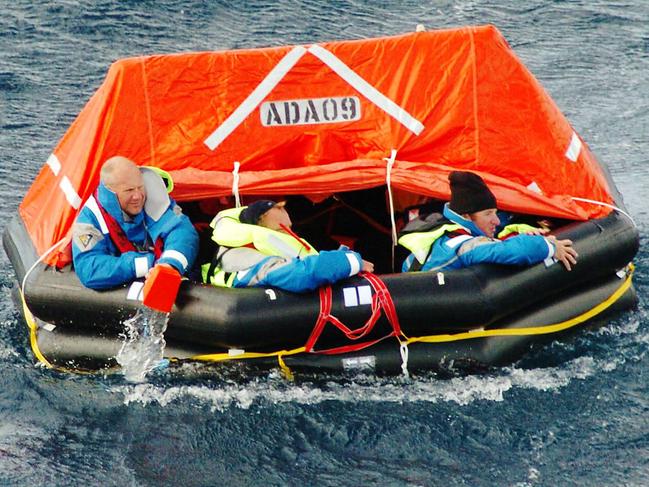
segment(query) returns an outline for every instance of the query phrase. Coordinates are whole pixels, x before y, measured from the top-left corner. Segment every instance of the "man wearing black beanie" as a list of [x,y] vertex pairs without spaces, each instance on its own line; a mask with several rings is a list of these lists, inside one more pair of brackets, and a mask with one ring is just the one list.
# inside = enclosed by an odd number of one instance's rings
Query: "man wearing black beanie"
[[508,235],[506,239],[496,238],[496,230],[501,223],[497,213],[497,199],[480,176],[472,172],[452,171],[449,175],[451,198],[444,208],[443,216],[432,229],[426,232],[409,233],[400,238],[399,243],[412,252],[404,262],[401,271],[434,271],[455,269],[481,263],[493,263],[511,265],[530,265],[545,261],[549,265],[554,261],[560,261],[568,271],[576,264],[578,256],[570,240],[559,240],[552,236],[543,236],[548,231],[526,225],[509,225],[500,232],[499,236]]

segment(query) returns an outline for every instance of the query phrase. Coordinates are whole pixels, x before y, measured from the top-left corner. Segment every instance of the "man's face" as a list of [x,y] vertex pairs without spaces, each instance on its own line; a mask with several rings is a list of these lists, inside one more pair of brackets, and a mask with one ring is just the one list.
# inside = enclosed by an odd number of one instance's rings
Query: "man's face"
[[274,206],[260,217],[258,224],[261,226],[278,231],[286,231],[281,227],[291,228],[292,224],[290,217],[284,206]]
[[113,176],[113,182],[109,188],[116,194],[122,211],[132,217],[138,215],[143,209],[146,199],[146,195],[142,175],[139,169],[135,166],[130,166],[117,169]]
[[495,236],[496,227],[501,223],[497,215],[497,209],[493,208],[479,211],[468,215],[470,220],[487,236],[491,238]]

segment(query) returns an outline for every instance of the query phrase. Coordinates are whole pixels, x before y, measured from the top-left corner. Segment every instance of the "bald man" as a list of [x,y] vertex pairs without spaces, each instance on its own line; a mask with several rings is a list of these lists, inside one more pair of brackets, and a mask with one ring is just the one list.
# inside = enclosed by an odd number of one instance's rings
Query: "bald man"
[[164,182],[158,173],[151,168],[139,167],[126,157],[116,156],[105,161],[100,173],[100,183],[96,191],[86,202],[73,226],[72,246],[74,267],[79,278],[86,287],[99,290],[113,288],[146,276],[151,268],[157,264],[172,266],[182,275],[192,266],[198,251],[198,236],[192,224],[179,207],[168,195]]

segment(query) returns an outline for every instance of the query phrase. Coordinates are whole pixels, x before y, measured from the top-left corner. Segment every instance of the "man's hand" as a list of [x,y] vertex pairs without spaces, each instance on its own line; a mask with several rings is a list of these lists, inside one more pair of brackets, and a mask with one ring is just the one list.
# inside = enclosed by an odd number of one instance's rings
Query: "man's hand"
[[578,253],[572,246],[572,241],[568,239],[559,240],[554,236],[548,236],[547,239],[554,245],[555,251],[553,257],[562,263],[569,272],[577,262]]
[[365,272],[373,273],[374,271],[374,264],[368,261],[364,260],[362,262],[362,271]]
[[524,232],[525,235],[543,235],[547,234],[550,230],[547,228],[532,228]]

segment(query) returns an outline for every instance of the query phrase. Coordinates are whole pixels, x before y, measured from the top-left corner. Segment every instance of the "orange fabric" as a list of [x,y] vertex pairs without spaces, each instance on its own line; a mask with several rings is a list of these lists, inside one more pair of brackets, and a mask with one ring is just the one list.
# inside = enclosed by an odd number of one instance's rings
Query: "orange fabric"
[[[584,143],[574,163],[566,155],[574,130],[542,87],[515,55],[496,28],[489,26],[407,34],[386,38],[318,44],[380,94],[424,126],[419,135],[394,118],[317,57],[314,51],[292,47],[150,56],[120,60],[112,65],[104,82],[53,151],[62,166],[57,176],[45,165],[19,207],[21,215],[39,253],[68,234],[77,213],[59,187],[65,176],[83,202],[96,187],[102,161],[119,153],[141,164],[156,166],[171,172],[175,183],[173,195],[179,201],[231,195],[234,161],[240,162],[240,194],[309,194],[315,198],[335,192],[362,189],[385,183],[387,158],[393,148],[398,151],[391,175],[394,188],[442,199],[449,199],[448,172],[454,169],[473,170],[482,176],[493,191],[502,209],[578,220],[602,216],[609,211],[592,204],[573,202],[572,196],[612,203],[611,192],[599,165]],[[275,116],[294,118],[296,100],[311,100],[327,113],[352,118],[350,96],[358,99],[358,120],[331,123],[263,126],[265,122],[278,120],[262,112],[262,103],[277,102]],[[204,142],[238,110],[243,101],[263,87],[265,78],[285,57],[298,56],[297,61],[253,107],[213,151]],[[65,263],[62,254],[48,259]],[[542,194],[526,188],[530,185],[538,187]]]

